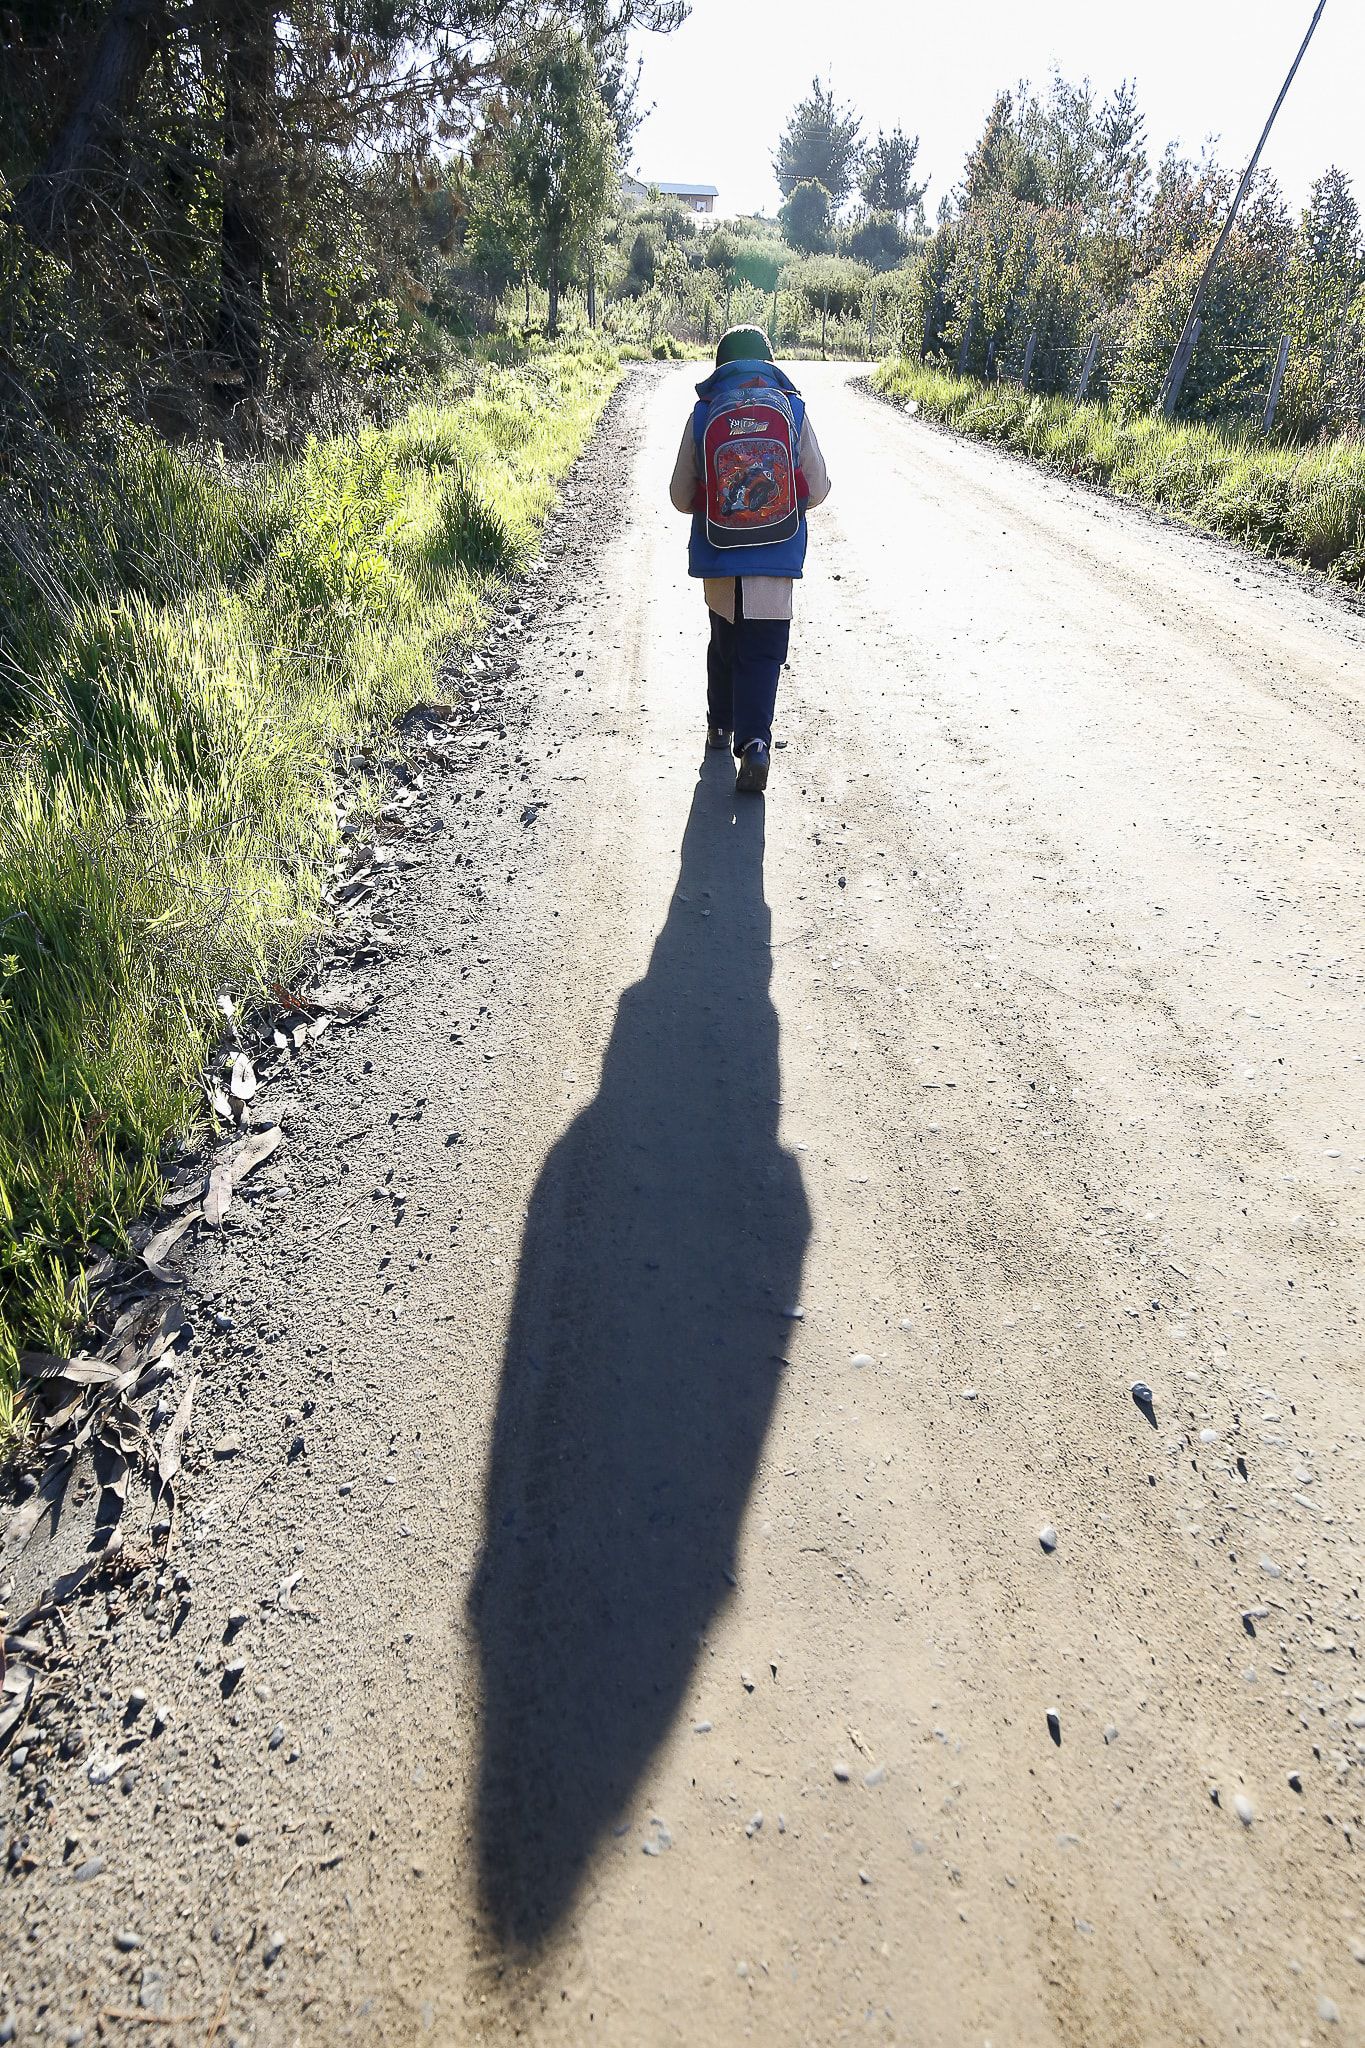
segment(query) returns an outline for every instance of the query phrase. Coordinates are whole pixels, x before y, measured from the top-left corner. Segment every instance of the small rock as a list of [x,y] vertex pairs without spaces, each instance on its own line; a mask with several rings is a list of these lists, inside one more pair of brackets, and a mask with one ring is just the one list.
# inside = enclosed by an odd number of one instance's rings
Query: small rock
[[745,1831],[747,1837],[751,1838],[762,1830],[764,1817],[761,1810],[754,1813],[747,1824]]
[[13,2017],[7,2017],[0,2022],[0,2048],[8,2048],[8,2044],[15,2041],[17,2034],[17,2024]]
[[874,1362],[872,1355],[862,1352],[852,1354],[850,1362],[852,1367],[861,1369],[872,1366]]
[[1143,1380],[1133,1380],[1130,1389],[1133,1400],[1149,1421],[1154,1421],[1154,1396],[1151,1388]]
[[234,1319],[231,1314],[221,1311],[216,1311],[213,1316],[214,1328],[222,1334],[230,1331],[234,1328]]
[[128,1953],[143,1947],[143,1938],[132,1929],[121,1929],[114,1932],[113,1939],[114,1946],[121,1952]]
[[1262,1573],[1276,1580],[1282,1576],[1282,1567],[1267,1556],[1262,1556],[1259,1561]]
[[338,1495],[343,1498],[349,1496],[353,1491],[353,1482],[346,1482],[338,1485]]
[[755,1681],[750,1673],[746,1671],[741,1671],[740,1676],[740,1683],[747,1692],[752,1693],[755,1688]]
[[695,1723],[693,1732],[697,1734],[705,1734],[711,1732],[713,1724],[710,1720],[702,1720]]
[[99,1876],[105,1868],[105,1858],[97,1854],[87,1859],[76,1868],[73,1874],[74,1882],[79,1883],[88,1882]]
[[167,1981],[163,1970],[147,1964],[142,1970],[139,1993],[139,2005],[143,2010],[159,2015],[164,2014],[167,1997]]
[[1060,1715],[1057,1709],[1053,1708],[1046,1711],[1046,1721],[1049,1734],[1055,1745],[1061,1747],[1061,1730]]
[[234,1839],[236,1846],[241,1847],[247,1846],[253,1838],[253,1830],[250,1826],[243,1824],[236,1829]]
[[241,1448],[241,1437],[234,1433],[229,1433],[220,1438],[212,1447],[212,1456],[219,1461],[230,1459],[240,1454]]
[[1107,1746],[1117,1741],[1120,1732],[1116,1725],[1111,1723],[1104,1730],[1104,1740]]
[[787,1308],[783,1312],[784,1316],[790,1320],[797,1321],[804,1320],[805,1313],[804,1307],[798,1305]]
[[886,1767],[882,1765],[876,1765],[864,1774],[863,1783],[869,1789],[875,1788],[885,1782],[887,1775]]
[[1238,1818],[1244,1826],[1249,1828],[1252,1824],[1255,1817],[1254,1809],[1250,1800],[1244,1793],[1238,1792],[1233,1799],[1233,1808]]
[[872,1878],[870,1874],[866,1869],[860,1868],[859,1873],[859,1878],[861,1883],[866,1886],[870,1886],[872,1882]]
[[1052,1523],[1046,1523],[1039,1531],[1038,1539],[1043,1551],[1050,1554],[1055,1551],[1058,1542],[1057,1531]]
[[1303,1788],[1301,1774],[1296,1770],[1291,1770],[1287,1775],[1287,1781],[1291,1789],[1296,1793],[1302,1793]]
[[1318,1997],[1317,2006],[1317,2013],[1320,2020],[1326,2024],[1338,2024],[1340,2016],[1338,2008],[1334,2001],[1325,1995]]
[[285,1729],[283,1723],[277,1723],[272,1730],[268,1739],[268,1749],[273,1751],[279,1748],[285,1739]]
[[262,1964],[267,1968],[271,1967],[278,1959],[284,1947],[284,1936],[272,1933],[262,1953]]
[[845,1760],[836,1759],[833,1764],[833,1775],[837,1782],[844,1783],[849,1782],[851,1774],[849,1765]]

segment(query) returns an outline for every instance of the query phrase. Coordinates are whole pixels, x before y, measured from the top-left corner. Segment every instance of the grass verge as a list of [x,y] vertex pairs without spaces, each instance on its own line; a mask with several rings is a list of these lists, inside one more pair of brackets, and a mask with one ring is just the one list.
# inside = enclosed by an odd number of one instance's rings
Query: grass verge
[[873,389],[957,430],[1004,446],[1076,478],[1161,508],[1194,525],[1265,553],[1291,558],[1351,583],[1365,581],[1365,442],[1349,437],[1295,449],[1268,444],[1252,433],[1168,421],[1146,414],[1124,418],[1105,405],[1027,393],[1013,385],[984,385],[901,359],[881,364],[871,379]]
[[0,1433],[11,1425],[20,1345],[59,1350],[81,1318],[80,1265],[95,1246],[121,1247],[130,1223],[158,1194],[163,1143],[203,1113],[199,1081],[224,989],[246,1004],[286,977],[319,927],[322,874],[337,841],[339,773],[355,740],[428,695],[436,662],[449,645],[477,636],[492,592],[531,554],[560,478],[586,442],[620,373],[614,352],[588,338],[509,366],[469,365],[452,386],[392,424],[310,444],[299,458],[230,472],[220,461],[132,435],[110,466],[40,507],[13,494],[5,506],[7,564],[0,571]]

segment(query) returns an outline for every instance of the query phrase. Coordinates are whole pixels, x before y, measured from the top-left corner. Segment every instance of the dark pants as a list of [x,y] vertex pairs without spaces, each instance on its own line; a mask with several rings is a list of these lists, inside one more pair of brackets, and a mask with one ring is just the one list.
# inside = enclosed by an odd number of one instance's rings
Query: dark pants
[[770,746],[779,675],[789,651],[790,621],[747,618],[743,617],[742,581],[736,580],[736,616],[733,624],[712,610],[710,614],[710,640],[707,657],[709,723],[734,733],[734,753],[738,754],[750,740],[760,739]]

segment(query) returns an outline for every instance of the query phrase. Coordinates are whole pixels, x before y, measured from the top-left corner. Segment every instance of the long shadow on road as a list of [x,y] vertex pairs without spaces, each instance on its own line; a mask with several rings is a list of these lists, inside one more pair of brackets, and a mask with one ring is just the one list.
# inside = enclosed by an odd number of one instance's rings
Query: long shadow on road
[[470,1605],[482,1674],[482,1751],[477,1816],[480,1892],[491,1930],[506,1947],[535,1948],[565,1917],[596,1844],[609,1827],[649,1823],[647,1765],[684,1699],[701,1637],[728,1595],[736,1538],[777,1394],[782,1308],[797,1298],[810,1221],[798,1164],[777,1142],[778,1022],[770,997],[770,919],[763,888],[764,802],[734,797],[729,759],[710,756],[700,776],[683,842],[680,878],[645,977],[622,996],[595,1097],[547,1157],[527,1216],[488,1474],[483,1548]]

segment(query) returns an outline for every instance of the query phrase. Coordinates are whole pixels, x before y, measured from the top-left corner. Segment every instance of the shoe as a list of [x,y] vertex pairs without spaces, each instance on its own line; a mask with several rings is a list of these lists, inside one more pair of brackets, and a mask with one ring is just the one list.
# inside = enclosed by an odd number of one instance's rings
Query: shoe
[[731,730],[715,724],[709,724],[707,730],[706,748],[715,751],[728,749],[732,737]]
[[768,746],[761,740],[755,739],[745,745],[740,756],[736,784],[736,792],[760,793],[765,790],[769,772],[770,760]]

